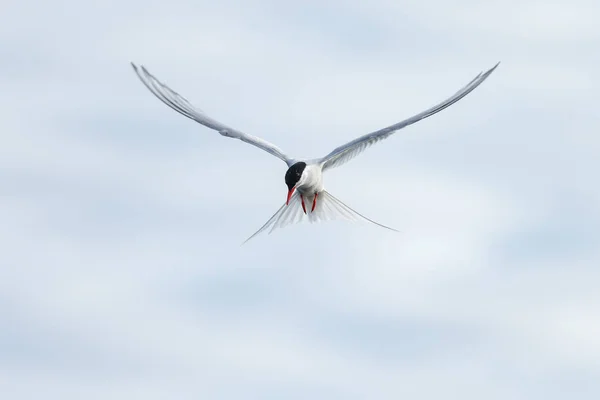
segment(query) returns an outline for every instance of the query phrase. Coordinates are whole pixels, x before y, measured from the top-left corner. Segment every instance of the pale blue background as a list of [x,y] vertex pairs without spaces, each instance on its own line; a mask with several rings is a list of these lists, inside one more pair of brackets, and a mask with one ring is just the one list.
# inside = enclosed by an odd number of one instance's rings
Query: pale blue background
[[[600,399],[600,184],[600,118],[598,114],[600,54],[599,2],[595,1],[329,1],[280,2],[274,1],[24,1],[8,0],[0,13],[0,393],[1,399]],[[272,141],[294,156],[319,157],[344,142],[407,117],[442,100],[499,60],[503,63],[488,80],[458,104],[399,133],[326,176],[326,188],[357,211],[400,230],[400,235],[372,226],[342,222],[294,226],[238,246],[285,201],[282,162],[241,142],[225,139],[168,109],[143,88],[128,63],[139,62],[206,112],[228,124]]]

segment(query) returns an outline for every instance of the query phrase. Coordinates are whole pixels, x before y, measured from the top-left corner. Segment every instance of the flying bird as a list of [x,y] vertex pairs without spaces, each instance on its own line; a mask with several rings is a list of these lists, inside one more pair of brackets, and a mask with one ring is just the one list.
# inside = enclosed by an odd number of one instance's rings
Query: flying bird
[[446,100],[422,112],[402,121],[376,131],[366,134],[336,148],[324,157],[313,159],[298,159],[289,156],[276,146],[258,137],[253,136],[228,126],[212,118],[193,106],[190,102],[156,78],[143,66],[132,65],[135,72],[142,82],[158,99],[177,112],[201,124],[218,132],[223,136],[237,139],[257,147],[284,161],[288,168],[285,174],[285,183],[288,189],[286,201],[276,213],[257,231],[244,242],[269,229],[269,233],[276,229],[300,222],[307,216],[310,223],[341,218],[354,221],[366,221],[387,229],[396,230],[376,222],[358,213],[325,190],[323,179],[323,172],[342,165],[359,154],[372,145],[386,138],[401,129],[433,115],[452,105],[467,95],[488,78],[501,62],[499,62],[485,73],[480,73],[466,85]]

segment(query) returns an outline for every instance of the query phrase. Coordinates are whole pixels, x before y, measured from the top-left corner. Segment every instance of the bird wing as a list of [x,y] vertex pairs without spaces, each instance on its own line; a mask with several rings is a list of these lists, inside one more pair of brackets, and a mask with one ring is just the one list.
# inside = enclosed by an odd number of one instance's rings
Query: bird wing
[[160,100],[168,106],[183,115],[207,127],[217,131],[222,135],[228,137],[235,138],[255,146],[281,159],[290,167],[295,161],[282,152],[283,151],[276,146],[260,138],[247,134],[223,124],[213,119],[194,107],[190,102],[156,78],[143,66],[139,67],[133,63],[131,64],[135,72],[145,86]]
[[426,110],[403,121],[371,133],[362,136],[335,149],[331,153],[316,161],[323,165],[323,170],[339,166],[345,163],[359,154],[373,144],[388,137],[397,131],[405,127],[435,114],[457,102],[468,94],[478,86],[499,66],[499,61],[495,66],[484,73],[477,75],[474,79],[448,99]]

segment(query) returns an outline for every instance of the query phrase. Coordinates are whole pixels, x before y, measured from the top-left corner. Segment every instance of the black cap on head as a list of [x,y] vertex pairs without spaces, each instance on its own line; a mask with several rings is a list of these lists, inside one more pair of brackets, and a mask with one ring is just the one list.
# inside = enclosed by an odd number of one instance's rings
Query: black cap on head
[[303,172],[306,166],[306,162],[299,162],[292,165],[287,171],[285,175],[285,181],[290,191],[300,179]]

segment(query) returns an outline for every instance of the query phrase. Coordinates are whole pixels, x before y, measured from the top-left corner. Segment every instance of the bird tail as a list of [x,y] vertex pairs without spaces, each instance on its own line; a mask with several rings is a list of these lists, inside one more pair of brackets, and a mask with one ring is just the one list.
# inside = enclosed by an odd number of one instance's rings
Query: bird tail
[[348,220],[354,222],[368,222],[387,229],[398,232],[397,230],[378,223],[368,218],[357,212],[345,204],[325,190],[318,193],[315,209],[312,211],[313,196],[304,196],[306,211],[304,215],[301,198],[299,193],[296,191],[290,200],[289,205],[284,204],[262,227],[246,240],[243,244],[247,242],[260,233],[268,230],[268,235],[278,228],[282,228],[292,224],[300,223],[307,219],[311,223],[340,219]]

